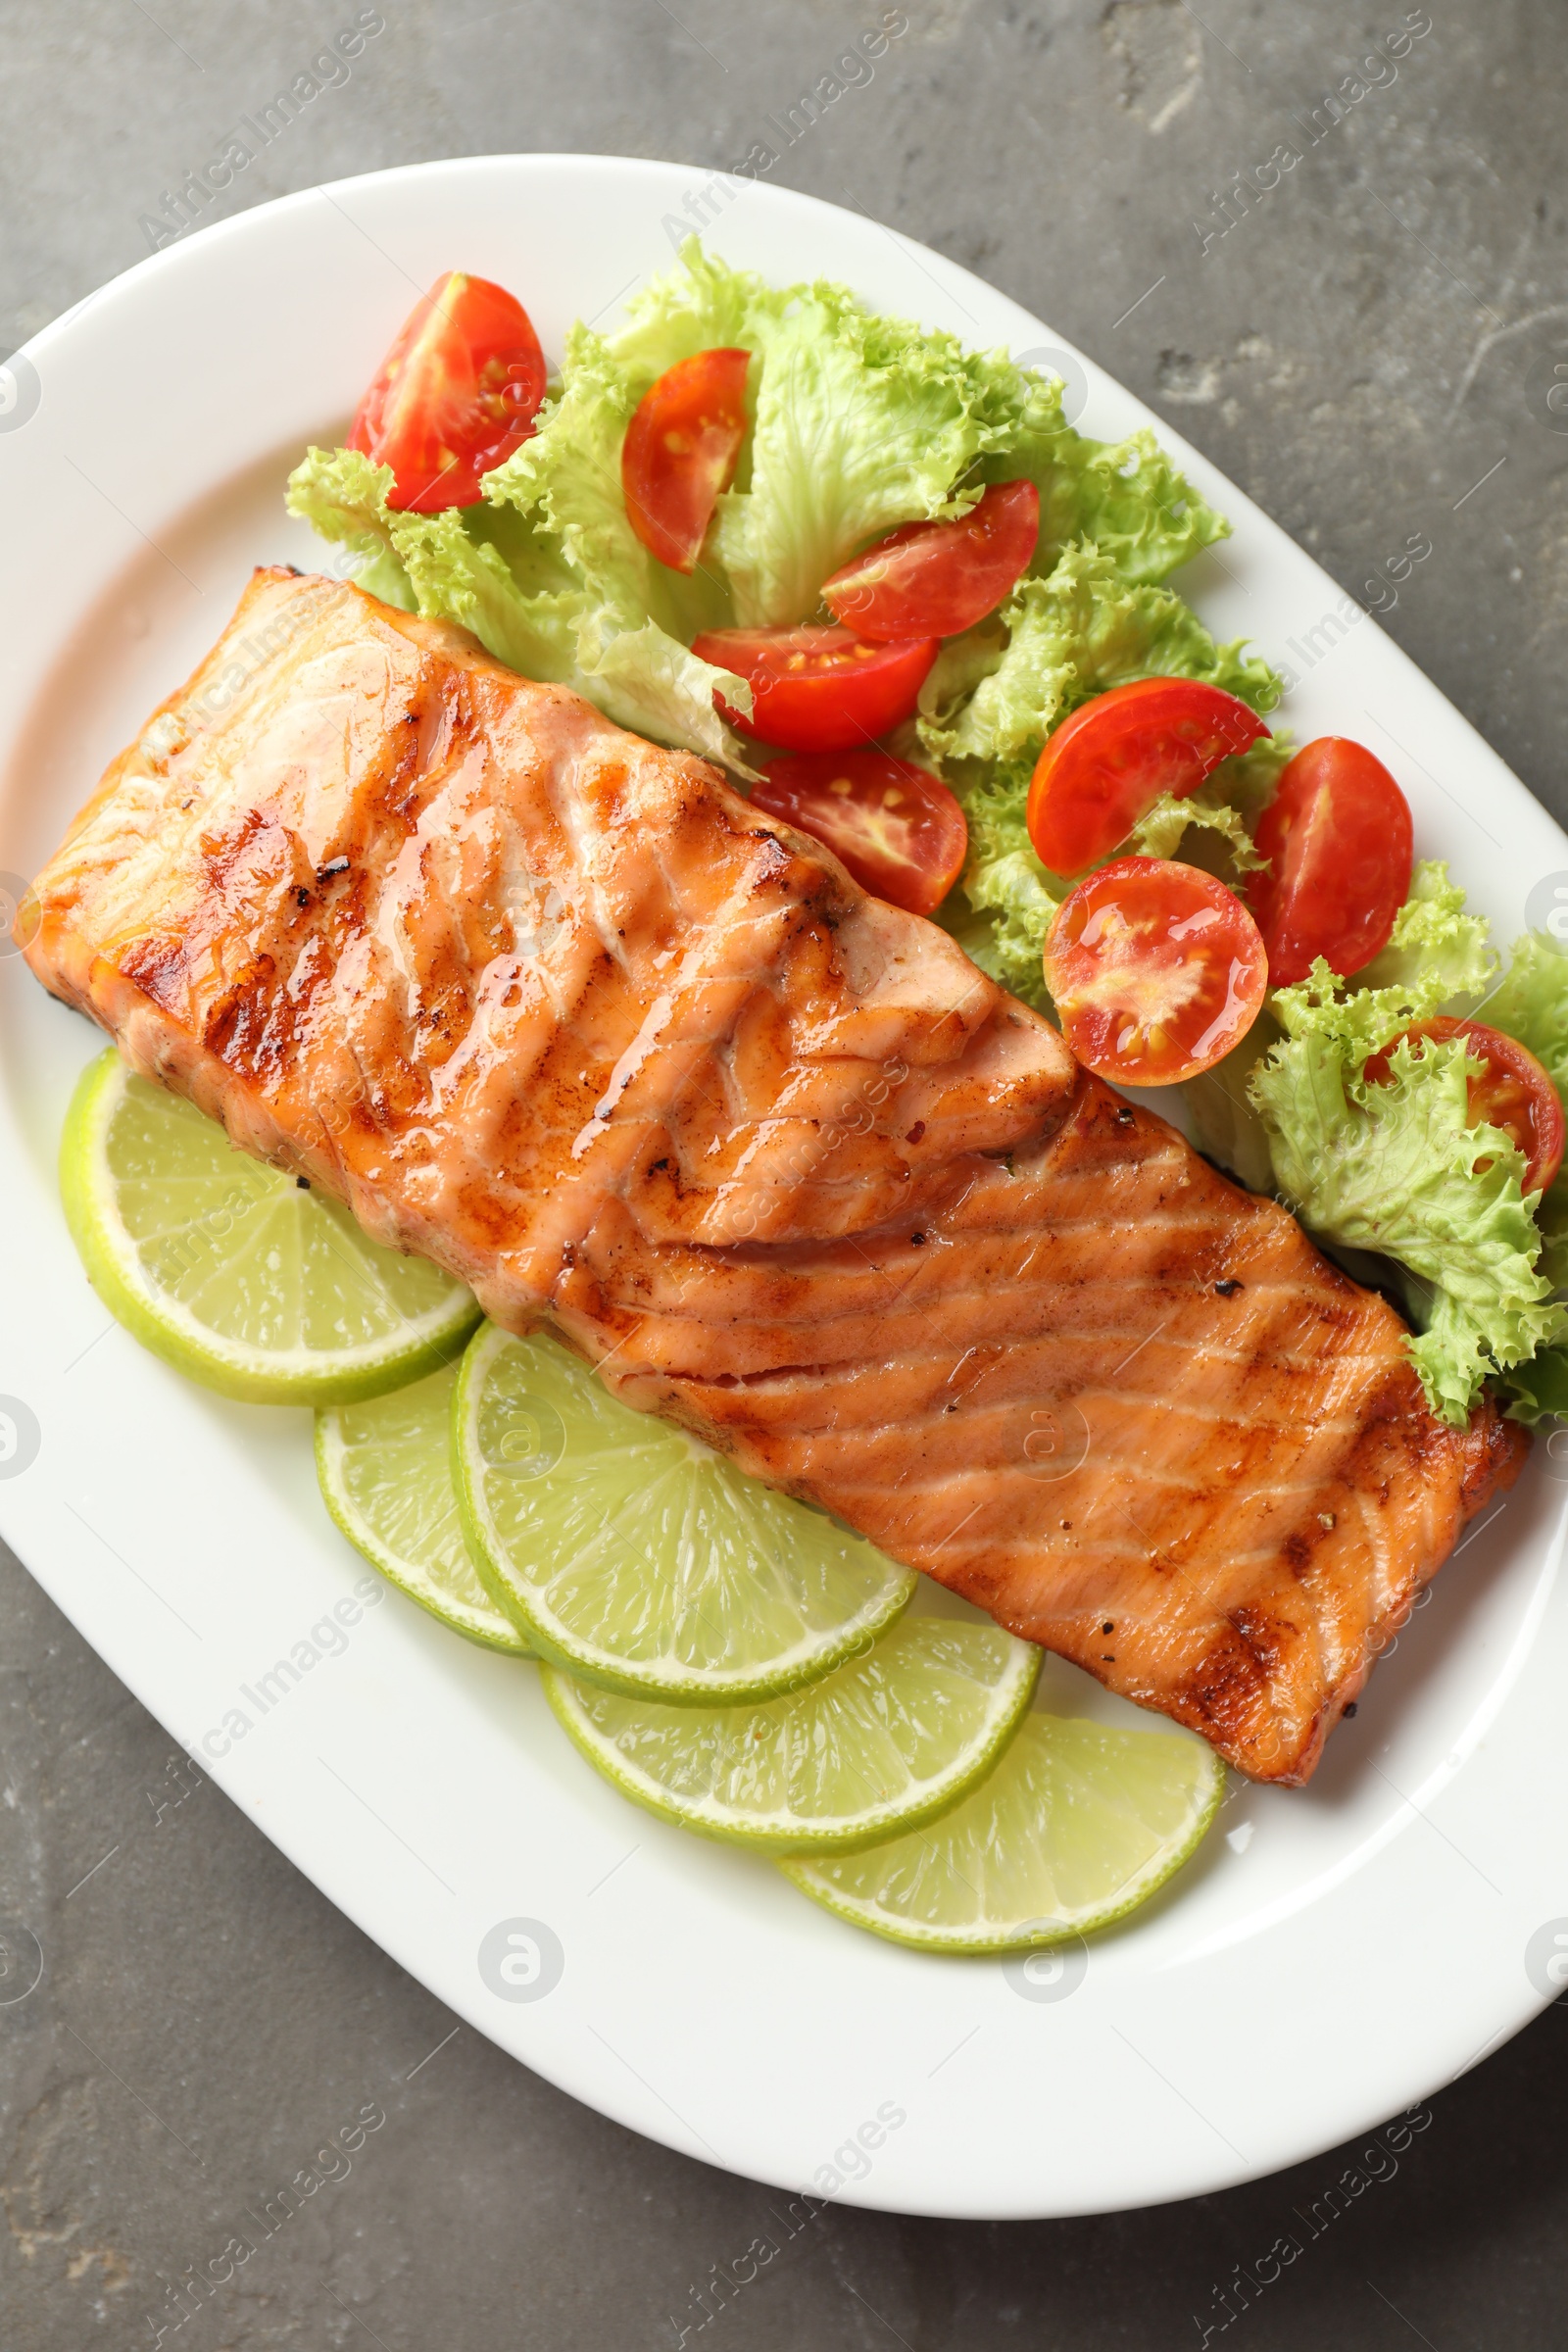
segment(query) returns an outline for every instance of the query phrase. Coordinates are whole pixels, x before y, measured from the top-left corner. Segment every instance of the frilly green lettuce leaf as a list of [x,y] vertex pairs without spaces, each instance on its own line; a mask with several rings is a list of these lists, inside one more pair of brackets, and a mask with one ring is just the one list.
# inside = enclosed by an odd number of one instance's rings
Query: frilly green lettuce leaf
[[1390,1083],[1369,1086],[1361,1075],[1366,1057],[1411,1020],[1435,1011],[1445,972],[1441,953],[1413,976],[1387,987],[1346,990],[1321,958],[1306,982],[1276,992],[1270,1005],[1285,1034],[1251,1077],[1249,1092],[1267,1129],[1276,1178],[1305,1224],[1331,1244],[1380,1252],[1419,1278],[1411,1308],[1425,1327],[1409,1349],[1433,1409],[1454,1426],[1463,1422],[1487,1379],[1568,1338],[1568,1311],[1551,1302],[1551,1285],[1539,1270],[1542,1237],[1521,1189],[1524,1157],[1496,1129],[1468,1125],[1467,1076],[1479,1068],[1459,1039],[1414,1053],[1402,1037],[1390,1055]]
[[1568,1175],[1561,1172],[1538,1202],[1535,1213],[1543,1238],[1542,1269],[1556,1293],[1568,1292]]
[[638,630],[649,621],[683,642],[704,629],[723,624],[730,616],[723,586],[702,560],[689,578],[659,563],[633,532],[622,493],[620,456],[625,430],[646,386],[642,372],[621,364],[605,339],[578,324],[568,332],[560,389],[540,412],[537,431],[483,480],[486,502],[493,508],[513,508],[557,554],[611,624]]
[[[1357,992],[1370,992],[1378,1004],[1371,1017],[1388,1020],[1391,1031],[1400,1016],[1397,1005],[1408,1005],[1404,1019],[1424,1018],[1456,1000],[1480,996],[1490,987],[1498,960],[1490,946],[1487,919],[1464,913],[1465,892],[1450,880],[1446,862],[1421,860],[1414,869],[1409,897],[1396,917],[1388,946],[1354,977]],[[1396,1009],[1385,1013],[1384,1001]]]
[[1005,447],[1036,383],[1002,354],[969,354],[953,335],[867,312],[848,289],[824,280],[776,288],[707,254],[694,236],[681,249],[680,268],[654,281],[631,303],[628,322],[602,347],[636,398],[674,362],[715,345],[747,349],[755,355],[748,390],[753,426],[735,486],[720,502],[710,549],[733,595],[733,618],[743,625],[789,625],[816,611],[824,579],[860,547],[902,522],[966,511],[984,486],[975,462]]
[[961,514],[991,481],[1029,477],[1042,491],[1042,525],[1034,568],[1046,571],[1068,542],[1086,535],[1100,543],[1128,581],[1156,582],[1228,530],[1145,431],[1112,446],[1086,439],[1062,421],[1058,381],[1018,366],[1004,351],[970,353],[952,334],[867,312],[848,289],[824,280],[777,289],[704,253],[695,236],[681,249],[680,268],[645,288],[608,348],[641,391],[675,361],[713,345],[746,348],[758,357],[750,387],[755,428],[736,486],[720,503],[710,549],[733,590],[735,617],[742,625],[789,625],[812,614],[824,578],[862,547],[903,522]]
[[695,233],[686,240],[679,251],[678,267],[650,281],[628,302],[626,321],[609,340],[614,359],[644,389],[678,361],[716,348],[756,350],[765,326],[782,318],[797,295],[796,287],[774,288],[755,272],[733,268],[707,253]]
[[1113,561],[1121,577],[1136,583],[1155,585],[1210,544],[1229,535],[1231,526],[1193,490],[1150,431],[1142,428],[1117,445],[1090,444],[1079,481],[1074,536],[1086,537]]
[[[964,920],[954,929],[973,960],[1015,995],[1043,1009],[1049,1003],[1041,966],[1045,938],[1054,913],[1073,883],[1044,867],[1029,842],[1025,821],[1029,768],[1003,767],[981,771],[959,792],[969,828],[970,851],[963,883]],[[1238,811],[1204,790],[1186,802],[1164,795],[1118,853],[1169,857],[1181,846],[1190,862],[1204,862],[1237,876],[1260,864]],[[1210,832],[1223,847],[1222,854],[1205,861],[1189,829]]]
[[1152,675],[1184,675],[1211,682],[1262,711],[1279,700],[1279,682],[1264,660],[1245,653],[1242,641],[1218,645],[1194,612],[1170,589],[1124,581],[1112,557],[1085,542],[1066,550],[1049,576],[1023,579],[998,617],[946,648],[922,694],[922,738],[933,755],[945,760],[1034,760],[1054,727],[1083,701],[1109,688]]
[[689,651],[687,639],[731,617],[722,585],[702,562],[689,579],[661,564],[632,532],[620,485],[620,447],[626,426],[650,379],[648,368],[622,361],[605,340],[579,325],[568,336],[561,392],[542,414],[539,430],[484,482],[487,502],[512,507],[530,521],[539,537],[552,544],[583,593],[575,659],[579,688],[619,723],[662,742],[677,744],[750,773],[741,742],[713,708],[716,687],[733,709],[750,709],[750,689],[744,681],[700,660]]
[[[1031,1004],[1045,1001],[1041,959],[1046,930],[1070,883],[1045,869],[1029,843],[1025,819],[1029,776],[1048,734],[1072,709],[1102,689],[1147,675],[1180,674],[1203,678],[1262,709],[1278,696],[1273,672],[1239,644],[1218,645],[1183,601],[1168,589],[1123,582],[1109,557],[1086,545],[1070,548],[1048,578],[1025,578],[999,616],[945,647],[922,695],[918,736],[963,805],[971,836],[963,888],[968,911],[992,917],[993,937],[966,927],[963,945],[982,967]],[[1192,826],[1207,832],[1225,851],[1215,861],[1235,880],[1258,863],[1246,822],[1268,797],[1289,750],[1285,742],[1267,737],[1247,754],[1223,761],[1189,802],[1162,797],[1117,853],[1172,856]]]
[[1009,647],[1009,629],[999,612],[962,633],[943,642],[919,694],[917,734],[939,726],[943,714],[952,719],[979,685],[1001,668]]
[[[1339,981],[1321,966],[1336,1032],[1359,1042],[1362,1057],[1408,1024],[1482,994],[1495,967],[1485,919],[1464,913],[1464,896],[1441,862],[1423,861],[1415,867],[1409,896],[1396,920],[1388,948],[1349,982]],[[1266,1049],[1281,1039],[1281,1024],[1267,1011],[1226,1062],[1186,1087],[1200,1147],[1256,1191],[1282,1182],[1255,1107],[1247,1098],[1247,1079]],[[1230,770],[1252,767],[1251,790],[1232,777],[1225,806],[1244,809],[1249,823],[1289,747],[1276,738],[1222,765],[1202,791],[1204,795]],[[1189,843],[1188,856],[1202,862],[1201,846]],[[1233,866],[1242,868],[1243,858],[1233,854]],[[1302,987],[1312,991],[1319,975]]]
[[960,795],[969,828],[969,853],[962,887],[966,910],[977,919],[963,926],[962,943],[974,961],[1013,994],[1042,1009],[1048,1001],[1041,961],[1045,936],[1069,884],[1044,867],[1029,842],[1024,817],[1030,770],[1004,768],[981,771]]
[[1414,866],[1410,892],[1395,922],[1388,947],[1349,980],[1341,977],[1320,957],[1305,981],[1275,992],[1271,1002],[1282,1024],[1292,1036],[1326,1031],[1359,1045],[1363,1056],[1388,1042],[1398,1030],[1488,989],[1497,961],[1488,943],[1487,919],[1464,913],[1465,892],[1451,881],[1446,861],[1422,860]]
[[1504,1373],[1497,1384],[1507,1399],[1507,1415],[1533,1428],[1548,1416],[1568,1421],[1568,1348],[1556,1346],[1541,1348],[1533,1357]]
[[[1254,849],[1251,836],[1240,810],[1223,796],[1223,783],[1217,789],[1210,778],[1193,794],[1182,798],[1165,792],[1134,826],[1128,840],[1126,854],[1172,859],[1191,828],[1213,833],[1225,846],[1226,879],[1237,878],[1267,864]],[[1195,855],[1188,861],[1200,862]]]
[[750,690],[742,680],[698,659],[678,640],[650,620],[637,629],[615,626],[607,612],[591,609],[578,632],[578,688],[621,727],[661,743],[690,750],[750,776],[746,750],[720,717],[712,699],[716,688],[732,708],[749,703]]
[[[1521,1043],[1541,1060],[1560,1096],[1568,1102],[1568,953],[1546,932],[1525,933],[1513,946],[1508,969],[1500,984],[1478,1009],[1480,1016]],[[1548,1189],[1536,1211],[1544,1240],[1543,1267],[1556,1288],[1568,1288],[1568,1172],[1566,1168]],[[1568,1412],[1568,1369],[1565,1365],[1561,1379],[1550,1382],[1552,1395],[1562,1395],[1563,1404],[1542,1408]],[[1544,1395],[1545,1373],[1536,1387]]]
[[967,354],[955,336],[868,313],[842,287],[822,283],[798,289],[788,311],[758,321],[754,348],[759,356],[749,479],[719,499],[712,545],[733,591],[740,625],[788,625],[808,618],[818,609],[823,581],[855,553],[901,523],[965,513],[984,485],[971,471],[977,459],[1005,447],[1024,379],[1004,354]]
[[1034,569],[1043,573],[1071,543],[1087,537],[1111,559],[1120,577],[1133,584],[1157,584],[1207,546],[1229,535],[1230,525],[1195,492],[1146,428],[1116,444],[1098,443],[1079,435],[1061,420],[1058,383],[1034,379],[1002,457],[984,460],[979,470],[985,480],[1024,477],[1034,480],[1041,493],[1041,529]]
[[352,575],[360,587],[404,611],[417,610],[416,597],[393,540],[394,517],[386,503],[394,481],[392,467],[374,465],[365,454],[343,448],[330,453],[313,445],[288,479],[285,502],[289,512],[312,525],[327,541],[341,546],[358,561]]
[[1050,578],[1021,581],[1000,615],[945,646],[922,689],[919,734],[929,754],[945,762],[1033,762],[1047,735],[1066,712],[1077,682],[1074,655],[1083,651],[1090,609],[1080,590],[1068,555]]
[[1486,1021],[1516,1039],[1543,1062],[1559,1094],[1568,1094],[1568,954],[1547,933],[1538,931],[1524,934],[1513,946],[1507,972],[1488,1000],[1484,1009]]
[[421,613],[451,618],[470,630],[496,658],[529,676],[552,683],[574,679],[576,638],[583,594],[566,581],[529,596],[495,545],[474,537],[462,511],[450,510],[434,514],[404,514],[393,518],[393,538]]

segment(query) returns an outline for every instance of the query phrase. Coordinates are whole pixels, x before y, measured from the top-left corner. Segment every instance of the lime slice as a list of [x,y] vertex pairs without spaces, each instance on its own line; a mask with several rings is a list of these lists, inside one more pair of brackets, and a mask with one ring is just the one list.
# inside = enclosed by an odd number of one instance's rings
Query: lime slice
[[90,1279],[111,1311],[146,1346],[187,1375],[233,1396],[259,1401],[318,1404],[374,1395],[415,1379],[455,1355],[479,1313],[468,1292],[436,1266],[370,1242],[345,1207],[229,1146],[223,1128],[182,1099],[131,1073],[112,1050],[82,1073],[62,1137],[60,1175],[66,1218]]
[[900,1942],[950,1953],[998,1953],[1044,1945],[1104,1927],[1142,1904],[1191,1856],[1208,1826],[1223,1793],[1224,1768],[1211,1750],[1194,1738],[1113,1731],[1094,1722],[1030,1715],[994,1775],[931,1829],[840,1860],[784,1862],[782,1868],[805,1892],[853,1923]]
[[733,1704],[777,1694],[826,1674],[884,1631],[906,1605],[917,1580],[824,1514],[763,1487],[693,1437],[622,1404],[564,1346],[542,1336],[519,1341],[489,1325],[468,1348],[459,1382],[454,1427],[458,1484],[469,1545],[494,1599],[516,1620],[534,1648],[571,1673],[632,1696],[688,1704]]
[[551,1705],[577,1746],[623,1793],[672,1822],[710,1837],[770,1853],[839,1851],[895,1836],[947,1810],[991,1771],[1024,1716],[1038,1675],[1041,1652],[993,1626],[918,1617],[896,1626],[872,1649],[808,1687],[755,1707],[700,1708],[636,1702],[547,1669],[544,1680]]
[[454,1364],[383,1396],[321,1409],[316,1415],[316,1459],[320,1492],[333,1518],[347,1539],[388,1578],[437,1618],[477,1642],[519,1656],[530,1655],[528,1645],[512,1621],[494,1606],[480,1579],[465,1540],[451,1467],[450,1439],[451,1409],[458,1374]]

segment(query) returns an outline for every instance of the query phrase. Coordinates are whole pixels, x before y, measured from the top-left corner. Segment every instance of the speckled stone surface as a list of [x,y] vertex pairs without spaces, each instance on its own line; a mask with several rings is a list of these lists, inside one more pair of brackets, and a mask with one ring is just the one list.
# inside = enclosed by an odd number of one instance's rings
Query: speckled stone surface
[[[0,2341],[7,2352],[379,2346],[386,2352],[622,2352],[676,2346],[1127,2352],[1222,2340],[1275,2352],[1338,2345],[1526,2352],[1561,2344],[1568,2280],[1568,2018],[1551,2010],[1407,2129],[1197,2204],[1063,2224],[955,2226],[827,2209],[729,2302],[712,2282],[767,2225],[768,2193],[642,2143],[528,2075],[465,2027],[367,1942],[190,1767],[13,1561],[0,1554],[0,1914],[29,1923],[48,1958],[37,1991],[0,2009]],[[1545,397],[1568,351],[1567,23],[1553,0],[1290,5],[1275,0],[1111,0],[1110,6],[912,0],[884,60],[787,147],[770,175],[894,223],[985,274],[1085,347],[1186,432],[1362,598],[1560,817],[1568,722],[1568,421]],[[336,175],[427,157],[514,149],[584,149],[735,165],[880,11],[820,1],[386,4],[383,29],[205,217]],[[353,4],[9,0],[0,13],[0,354],[148,250],[145,215],[358,13]],[[364,2138],[331,2179],[210,2296],[177,2296],[181,2272],[214,2262],[274,2189],[340,2130]],[[1416,533],[1433,549],[1389,604],[1387,562]],[[1260,2287],[1282,2233],[1303,2251]]]

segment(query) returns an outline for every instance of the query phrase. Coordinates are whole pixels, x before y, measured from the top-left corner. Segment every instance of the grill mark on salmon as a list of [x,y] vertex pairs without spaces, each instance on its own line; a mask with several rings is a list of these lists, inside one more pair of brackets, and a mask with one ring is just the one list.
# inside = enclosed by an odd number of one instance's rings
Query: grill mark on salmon
[[[514,1332],[548,1321],[629,1402],[681,1421],[759,1476],[823,1508],[1123,1694],[1194,1728],[1254,1778],[1298,1783],[1466,1519],[1516,1473],[1527,1440],[1486,1400],[1462,1432],[1427,1411],[1393,1309],[1326,1263],[1281,1207],[1230,1185],[1166,1126],[1079,1070],[1055,1031],[982,976],[940,929],[866,897],[819,845],[756,812],[702,761],[632,739],[565,690],[520,680],[451,626],[395,612],[344,584],[259,571],[221,643],[117,761],[40,879],[29,961],[48,988],[106,1026],[131,1063],[221,1118],[235,1144],[336,1193],[376,1238],[436,1258]],[[230,686],[237,642],[273,649]]]

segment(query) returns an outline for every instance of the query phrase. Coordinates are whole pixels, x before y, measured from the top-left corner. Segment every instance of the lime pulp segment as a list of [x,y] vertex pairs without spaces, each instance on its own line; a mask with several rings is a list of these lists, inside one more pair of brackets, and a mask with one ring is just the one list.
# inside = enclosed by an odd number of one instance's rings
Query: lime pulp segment
[[465,1538],[451,1469],[450,1419],[458,1367],[454,1364],[381,1396],[319,1409],[316,1416],[316,1459],[320,1492],[333,1518],[347,1539],[388,1578],[440,1620],[477,1642],[519,1657],[529,1655],[527,1643],[511,1619],[495,1607],[475,1568]]
[[467,1290],[431,1263],[371,1242],[347,1209],[320,1192],[231,1148],[222,1127],[187,1102],[131,1072],[112,1049],[83,1072],[62,1138],[60,1172],[66,1219],[90,1278],[109,1308],[141,1342],[181,1371],[231,1396],[266,1402],[321,1403],[374,1395],[418,1377],[455,1355],[479,1313]]
[[947,1953],[999,1953],[1040,1946],[1107,1926],[1148,1900],[1195,1851],[1224,1791],[1224,1768],[1209,1747],[1193,1738],[1114,1731],[1095,1722],[1031,1714],[992,1776],[933,1826],[851,1856],[786,1861],[780,1866],[805,1892],[851,1923],[900,1942]]
[[487,1587],[540,1653],[573,1675],[632,1697],[681,1704],[733,1705],[775,1695],[826,1674],[883,1633],[911,1597],[916,1578],[830,1518],[759,1483],[688,1434],[620,1403],[563,1345],[542,1336],[520,1341],[487,1325],[465,1356],[455,1401],[454,1447],[466,1532]]

